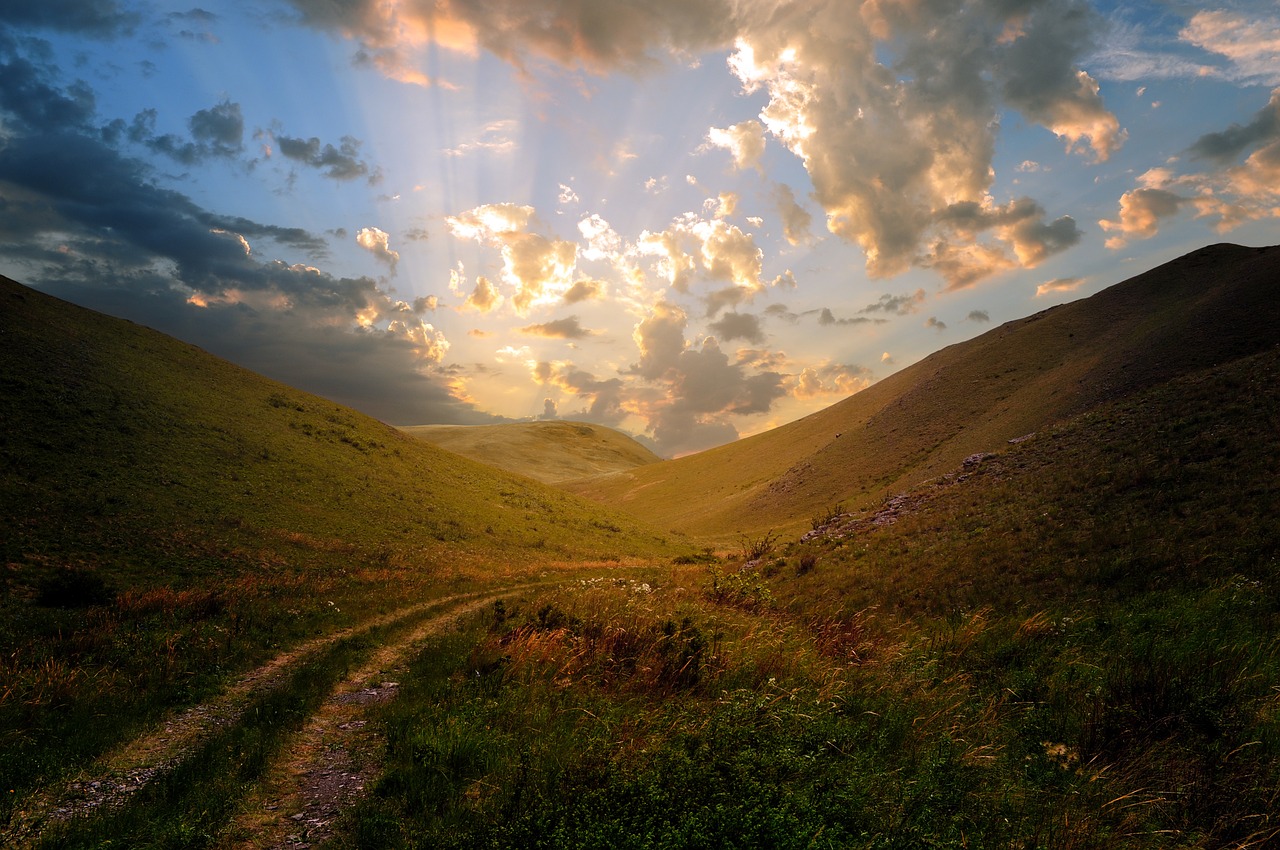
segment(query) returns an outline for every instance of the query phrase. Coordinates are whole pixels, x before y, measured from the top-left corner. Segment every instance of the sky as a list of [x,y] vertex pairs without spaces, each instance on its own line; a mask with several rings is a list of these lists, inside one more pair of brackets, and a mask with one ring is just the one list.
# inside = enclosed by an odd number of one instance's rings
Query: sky
[[1051,306],[1081,298],[1207,243],[1280,244],[1280,9],[1273,0],[1094,2],[1080,0],[199,0],[199,4],[129,0],[0,0],[0,273],[76,303],[145,324],[278,380],[352,406],[391,424],[474,424],[555,418],[595,421],[637,436],[663,456],[679,456],[769,429],[828,406],[937,350]]

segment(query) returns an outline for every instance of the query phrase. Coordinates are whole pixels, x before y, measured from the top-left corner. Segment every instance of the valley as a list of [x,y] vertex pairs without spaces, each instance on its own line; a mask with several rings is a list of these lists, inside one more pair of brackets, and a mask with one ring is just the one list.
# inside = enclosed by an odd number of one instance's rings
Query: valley
[[948,347],[823,411],[772,431],[678,460],[658,460],[617,432],[571,422],[413,432],[259,377],[150,330],[83,310],[8,281],[0,282],[2,586],[0,590],[0,842],[30,847],[1263,847],[1280,836],[1280,248],[1212,245],[1104,291]]

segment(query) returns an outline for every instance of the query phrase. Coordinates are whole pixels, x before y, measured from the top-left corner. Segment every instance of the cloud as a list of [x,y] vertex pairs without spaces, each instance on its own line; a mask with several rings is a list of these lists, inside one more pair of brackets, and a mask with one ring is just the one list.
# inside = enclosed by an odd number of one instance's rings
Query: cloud
[[918,289],[913,293],[898,295],[884,294],[877,301],[862,308],[859,312],[864,314],[871,313],[889,313],[897,315],[907,315],[917,312],[920,306],[927,299],[924,289]]
[[583,400],[585,406],[576,411],[562,414],[563,418],[574,418],[611,426],[620,425],[629,414],[624,408],[624,382],[619,378],[602,379],[567,362],[549,362],[543,361],[534,365],[534,377],[541,385],[554,387]]
[[1277,58],[1280,54],[1280,16],[1272,10],[1271,16],[1251,15],[1228,9],[1197,11],[1179,34],[1182,39],[1207,51],[1224,57],[1231,63],[1223,75],[1229,79],[1272,85],[1280,85],[1280,69],[1277,65]]
[[358,231],[356,235],[356,241],[358,245],[368,251],[379,261],[387,264],[394,276],[400,257],[399,253],[389,248],[389,234],[375,227],[366,227]]
[[[1089,46],[1098,18],[1083,2],[1038,5],[1030,11],[996,3],[968,2],[917,13],[914,4],[867,3],[860,18],[838,4],[807,5],[783,26],[782,14],[741,36],[730,63],[747,91],[765,90],[770,100],[761,116],[767,129],[804,160],[830,231],[863,247],[869,272],[877,277],[896,274],[915,264],[950,272],[952,285],[967,285],[1014,263],[1034,264],[1040,255],[1022,250],[1011,256],[991,248],[972,250],[978,231],[948,232],[936,214],[957,203],[989,204],[996,117],[1001,101],[1066,139],[1070,149],[1088,149],[1100,160],[1110,155],[1123,139],[1116,120],[1102,105],[1091,77],[1073,65]],[[1053,250],[1071,244],[1064,221],[1047,235],[1022,231],[1024,249],[1038,236]],[[877,60],[876,46],[892,42],[899,61],[890,69]],[[997,236],[1009,242],[1015,233],[1000,231]]]
[[1118,218],[1099,221],[1103,230],[1116,234],[1106,241],[1107,248],[1120,249],[1135,239],[1155,237],[1163,221],[1191,208],[1197,218],[1211,219],[1217,232],[1226,232],[1245,222],[1280,218],[1280,87],[1270,93],[1269,102],[1246,124],[1234,123],[1224,130],[1201,135],[1189,148],[1192,163],[1207,163],[1207,170],[1194,171],[1183,161],[1175,161],[1165,166],[1151,169],[1139,176],[1137,188],[1125,192],[1119,200]]
[[1257,112],[1248,125],[1233,124],[1226,130],[1203,135],[1188,149],[1192,156],[1211,160],[1220,166],[1234,163],[1242,153],[1256,146],[1264,145],[1271,141],[1280,140],[1280,88],[1272,92],[1268,105]]
[[822,326],[853,326],[865,324],[883,324],[888,320],[868,318],[864,316],[845,318],[837,318],[829,308],[823,307],[819,312],[818,324]]
[[595,280],[583,278],[574,283],[564,294],[563,299],[566,304],[573,304],[598,299],[603,295],[604,287],[602,282]]
[[558,0],[527,0],[518,4],[494,3],[483,0],[447,0],[418,4],[383,3],[376,0],[354,0],[340,5],[321,0],[291,0],[307,25],[351,36],[360,42],[362,51],[376,57],[390,75],[419,71],[410,58],[412,49],[430,41],[458,51],[474,53],[480,46],[525,71],[532,59],[599,72],[619,69],[636,72],[655,67],[668,57],[724,44],[728,41],[734,10],[727,0],[654,0],[641,4],[620,0],[597,0],[589,4],[562,2]]
[[990,323],[990,316],[988,312],[984,310],[973,310],[966,316],[966,320],[978,323]]
[[501,280],[515,290],[509,301],[518,315],[525,316],[535,306],[558,303],[574,287],[578,252],[575,243],[546,237],[528,230],[534,223],[535,215],[532,207],[509,204],[484,205],[445,219],[450,231],[457,238],[474,240],[482,245],[498,249],[503,261]]
[[946,324],[935,317],[929,317],[924,324],[924,326],[941,331],[946,330],[947,326]]
[[1143,188],[1126,192],[1120,199],[1119,220],[1100,220],[1099,224],[1106,231],[1121,234],[1106,240],[1107,248],[1118,249],[1134,238],[1150,238],[1158,232],[1160,219],[1173,216],[1187,199],[1167,190],[1152,188]]
[[628,406],[648,421],[648,430],[664,454],[673,455],[699,450],[736,438],[738,432],[730,417],[768,413],[774,401],[787,394],[785,375],[772,369],[749,370],[751,359],[731,361],[714,337],[705,337],[698,347],[689,346],[685,339],[687,316],[678,306],[659,301],[647,317],[636,326],[633,336],[641,357],[626,373],[646,380],[650,391],[630,390]]
[[128,33],[140,23],[140,17],[136,12],[123,10],[120,3],[113,0],[45,0],[41,2],[10,2],[5,4],[3,15],[5,24],[16,28],[45,29],[80,34],[98,38],[109,38]]
[[582,327],[577,316],[570,316],[565,318],[544,323],[535,324],[520,328],[520,332],[529,335],[563,339],[583,339],[595,335],[595,332]]
[[211,108],[198,111],[190,118],[188,124],[193,137],[199,143],[208,147],[217,156],[232,156],[243,150],[244,121],[239,104],[224,100]]
[[707,136],[707,146],[726,149],[731,154],[736,168],[740,170],[751,168],[760,170],[766,143],[764,126],[757,120],[747,120],[723,129],[714,127],[709,130]]
[[791,245],[805,244],[812,241],[812,215],[798,203],[791,187],[783,183],[777,183],[772,190],[773,199],[784,229],[784,236]]
[[463,305],[464,309],[470,309],[482,313],[489,313],[500,307],[504,301],[503,297],[485,276],[479,276],[474,288],[467,298]]
[[1079,288],[1084,282],[1086,278],[1078,277],[1073,277],[1069,278],[1058,278],[1041,284],[1037,287],[1036,296],[1040,297],[1053,294],[1073,291]]
[[669,228],[661,233],[642,232],[636,243],[638,254],[658,257],[656,272],[668,280],[673,289],[687,294],[696,280],[728,283],[732,286],[727,290],[719,290],[708,299],[710,315],[714,315],[722,306],[750,299],[766,288],[761,276],[763,268],[763,253],[756,244],[753,237],[734,225],[719,219],[703,219],[691,212],[675,219]]
[[[445,155],[451,157],[462,157],[477,153],[507,154],[515,152],[518,146],[512,134],[518,129],[517,121],[505,119],[490,123],[483,128],[478,138],[473,141],[466,142],[444,151]],[[569,187],[561,186],[562,196]],[[568,202],[562,199],[562,203]]]
[[764,343],[765,335],[759,317],[752,314],[733,312],[727,312],[717,321],[712,323],[708,326],[717,336],[721,340],[727,342],[736,339],[741,339],[753,344],[759,345]]
[[866,388],[873,382],[873,376],[870,370],[858,365],[829,362],[815,367],[804,367],[794,380],[793,393],[800,398],[811,398],[830,395],[847,396]]
[[[768,100],[758,117],[710,131],[707,143],[730,151],[738,168],[755,167],[769,135],[797,155],[806,168],[829,231],[862,247],[870,274],[889,277],[912,267],[933,268],[947,276],[951,287],[967,286],[1007,268],[1030,265],[1079,241],[1068,219],[1024,223],[1019,229],[993,229],[979,247],[980,232],[950,230],[934,216],[956,203],[988,204],[1000,116],[1009,109],[1060,137],[1068,150],[1105,161],[1122,145],[1126,135],[1101,97],[1097,80],[1080,64],[1097,51],[1105,21],[1087,0],[1048,3],[970,0],[947,4],[877,0],[852,9],[842,0],[783,5],[725,0],[656,0],[650,3],[606,0],[588,4],[538,0],[513,5],[471,0],[408,4],[357,0],[339,5],[320,0],[292,0],[304,23],[355,39],[365,51],[401,61],[429,42],[471,54],[484,48],[527,74],[545,63],[593,73],[643,72],[667,61],[685,61],[711,50],[731,50],[729,67],[746,93],[762,92]],[[783,214],[787,237],[799,241],[808,228]],[[666,263],[676,285],[684,269],[673,259]],[[666,185],[655,177],[653,191]]]
[[288,159],[321,171],[324,176],[337,181],[348,181],[366,177],[371,184],[380,181],[380,172],[371,170],[367,162],[359,158],[362,141],[350,136],[341,137],[338,148],[329,143],[322,144],[317,137],[305,139],[276,135],[275,140],[281,154]]

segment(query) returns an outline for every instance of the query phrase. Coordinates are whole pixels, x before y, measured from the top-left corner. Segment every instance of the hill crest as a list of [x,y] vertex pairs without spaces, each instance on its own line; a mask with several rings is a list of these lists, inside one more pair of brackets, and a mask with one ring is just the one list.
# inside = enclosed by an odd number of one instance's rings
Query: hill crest
[[838,502],[861,509],[885,497],[956,469],[967,455],[994,449],[1013,439],[1109,400],[1280,344],[1280,248],[1252,248],[1219,243],[1200,249],[1086,298],[1006,323],[978,337],[944,348],[833,406],[772,430],[709,451],[570,486],[575,492],[627,510],[659,526],[723,542],[772,529],[795,533]]

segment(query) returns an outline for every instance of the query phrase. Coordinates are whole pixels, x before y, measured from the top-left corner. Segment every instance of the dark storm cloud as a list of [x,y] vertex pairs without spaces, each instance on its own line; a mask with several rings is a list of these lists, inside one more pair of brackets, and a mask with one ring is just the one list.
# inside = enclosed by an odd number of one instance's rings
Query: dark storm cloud
[[[74,130],[87,128],[95,113],[95,99],[92,91],[85,82],[77,81],[63,89],[53,84],[51,69],[39,65],[22,56],[9,55],[0,66],[0,108],[20,127],[29,131]],[[0,38],[0,56],[10,53],[4,48],[16,46],[11,43],[6,46]]]
[[1226,130],[1202,135],[1188,150],[1193,156],[1212,160],[1220,164],[1231,164],[1243,153],[1258,144],[1280,139],[1280,88],[1273,92],[1268,105],[1257,112],[1253,120],[1245,125],[1233,124]]
[[210,108],[199,110],[187,121],[192,139],[185,139],[174,134],[155,135],[154,130],[158,114],[153,108],[140,112],[126,129],[122,120],[118,119],[104,128],[104,137],[111,141],[123,131],[131,141],[144,145],[154,152],[167,156],[184,165],[195,165],[214,157],[233,158],[243,151],[244,122],[240,105],[226,100]]
[[372,175],[369,164],[359,158],[361,141],[349,136],[344,136],[336,149],[332,144],[324,144],[316,137],[305,139],[277,135],[276,140],[281,154],[287,158],[322,172],[325,177],[340,181],[353,180],[367,176],[371,182],[376,182],[378,175],[375,171]]
[[[153,139],[147,113],[128,125],[118,119],[94,129],[94,94],[82,83],[59,87],[56,70],[12,53],[15,42],[0,37],[0,117],[8,132],[0,141],[0,252],[11,275],[72,301],[154,327],[259,372],[399,424],[442,422],[469,424],[494,420],[451,394],[442,363],[449,342],[409,306],[394,299],[372,278],[340,278],[312,266],[267,258],[274,245],[321,258],[328,243],[307,231],[209,211],[182,193],[158,186],[149,165],[118,151],[112,143]],[[190,126],[197,145],[211,151],[231,148],[244,132],[237,105],[225,102],[194,114]],[[358,327],[357,316],[373,326]]]
[[140,22],[137,13],[124,11],[116,0],[0,0],[0,26],[7,26],[73,32],[93,37],[107,38],[128,32]]

